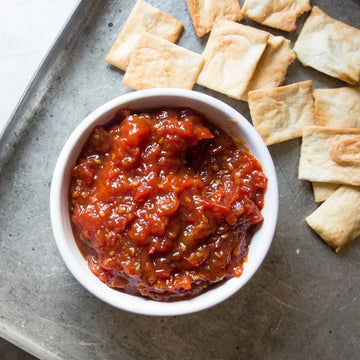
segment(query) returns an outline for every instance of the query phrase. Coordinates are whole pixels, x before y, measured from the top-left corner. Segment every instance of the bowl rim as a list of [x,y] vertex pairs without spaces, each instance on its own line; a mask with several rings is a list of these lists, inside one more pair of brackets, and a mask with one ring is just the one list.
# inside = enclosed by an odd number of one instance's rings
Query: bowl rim
[[[60,153],[54,169],[50,192],[50,216],[53,233],[58,250],[65,264],[70,272],[84,288],[101,300],[117,308],[142,315],[166,316],[184,315],[204,310],[225,300],[242,288],[258,270],[266,256],[271,245],[275,232],[278,214],[279,201],[277,177],[274,164],[269,151],[262,139],[250,122],[241,114],[225,102],[206,94],[192,90],[165,88],[140,90],[122,95],[107,102],[96,109],[83,119],[76,127],[66,141]],[[114,110],[135,102],[153,98],[159,100],[179,98],[194,104],[201,103],[210,108],[216,109],[231,119],[236,120],[233,124],[249,147],[251,153],[257,157],[268,179],[268,186],[265,196],[265,201],[262,213],[266,212],[265,221],[253,236],[253,240],[259,233],[266,238],[262,242],[262,246],[256,255],[256,261],[250,257],[253,241],[250,244],[248,257],[253,263],[249,261],[244,264],[244,270],[242,275],[225,281],[219,285],[190,299],[167,302],[160,302],[124,293],[110,288],[99,280],[90,270],[76,245],[78,253],[74,253],[75,238],[69,239],[69,233],[70,217],[67,209],[65,214],[63,201],[65,189],[67,197],[68,187],[63,185],[67,182],[66,177],[73,164],[69,163],[77,148],[76,160],[81,149],[94,127],[98,124],[104,124],[109,121]],[[138,109],[148,109],[152,107],[138,107]],[[84,260],[81,264],[78,260],[79,256]],[[103,119],[107,116],[108,120]],[[162,106],[153,106],[157,108]]]

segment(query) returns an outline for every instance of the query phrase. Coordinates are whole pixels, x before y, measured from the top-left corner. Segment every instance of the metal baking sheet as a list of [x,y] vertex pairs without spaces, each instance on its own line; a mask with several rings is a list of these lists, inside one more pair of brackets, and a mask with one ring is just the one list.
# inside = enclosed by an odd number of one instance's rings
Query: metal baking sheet
[[[340,257],[310,230],[303,219],[316,208],[309,183],[296,179],[301,139],[290,141],[269,147],[277,169],[280,192],[280,211],[277,229],[271,249],[263,265],[254,277],[242,290],[220,305],[195,314],[175,317],[150,317],[132,314],[110,307],[89,294],[68,272],[56,248],[49,220],[49,193],[51,178],[58,154],[70,133],[84,117],[104,102],[132,90],[121,84],[123,73],[105,63],[104,58],[120,31],[135,2],[127,0],[82,0],[41,67],[14,114],[1,139],[0,148],[0,335],[42,359],[328,359],[357,359],[360,353],[360,242],[356,242]],[[193,28],[185,0],[148,0],[151,4],[181,20],[186,26],[178,44],[201,54],[207,38],[198,39]],[[360,4],[358,0],[320,0],[312,2],[333,17],[359,28]],[[297,61],[290,66],[285,84],[312,79],[315,88],[344,86],[345,84],[304,66]],[[250,119],[247,103],[235,100],[196,85],[194,90],[209,94],[226,102]],[[305,15],[298,20],[298,30],[289,34],[259,26],[247,20],[242,22],[287,37],[294,43],[305,19]]]

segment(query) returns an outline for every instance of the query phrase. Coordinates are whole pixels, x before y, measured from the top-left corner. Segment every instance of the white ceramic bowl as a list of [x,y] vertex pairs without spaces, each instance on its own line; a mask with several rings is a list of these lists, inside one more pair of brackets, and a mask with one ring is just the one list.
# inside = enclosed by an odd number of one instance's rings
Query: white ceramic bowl
[[[210,96],[194,91],[178,89],[152,89],[133,92],[119,97],[104,104],[83,120],[73,132],[62,149],[55,168],[52,181],[50,200],[51,221],[57,246],[66,265],[75,278],[89,291],[98,298],[115,307],[135,313],[150,315],[177,315],[195,312],[208,308],[224,300],[236,292],[245,285],[258,269],[263,261],[271,244],[276,225],[278,210],[278,191],[276,174],[272,159],[266,146],[251,124],[240,114],[230,106]],[[110,288],[99,280],[89,269],[75,242],[72,231],[68,208],[68,192],[71,168],[75,163],[84,144],[95,126],[105,124],[114,117],[117,109],[126,107],[135,110],[140,110],[163,107],[189,107],[203,114],[211,121],[220,127],[233,137],[244,139],[248,145],[250,152],[255,155],[262,165],[264,172],[268,178],[268,182],[263,211],[264,221],[261,227],[255,232],[249,248],[248,259],[244,266],[243,274],[238,278],[233,278],[210,290],[191,299],[172,302],[158,302],[120,292]]]

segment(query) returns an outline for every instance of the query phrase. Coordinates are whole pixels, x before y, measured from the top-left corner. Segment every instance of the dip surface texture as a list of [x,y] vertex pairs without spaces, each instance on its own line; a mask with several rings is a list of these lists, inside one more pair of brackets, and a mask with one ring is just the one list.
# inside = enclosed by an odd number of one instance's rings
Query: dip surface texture
[[108,126],[95,128],[84,147],[73,169],[69,193],[70,213],[75,236],[91,270],[98,278],[109,286],[131,294],[144,296],[159,301],[169,301],[192,297],[214,284],[235,276],[241,276],[248,251],[248,245],[256,225],[264,221],[261,212],[267,180],[258,161],[248,150],[245,144],[237,144],[228,135],[191,109],[164,108],[145,112],[133,113],[123,108]]

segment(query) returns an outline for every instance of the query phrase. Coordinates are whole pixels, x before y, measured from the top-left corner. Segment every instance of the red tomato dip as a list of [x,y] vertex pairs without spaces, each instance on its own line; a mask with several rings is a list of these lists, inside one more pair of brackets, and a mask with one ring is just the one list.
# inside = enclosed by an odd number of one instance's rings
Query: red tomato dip
[[98,278],[109,286],[131,294],[144,296],[159,301],[178,300],[195,296],[209,287],[227,279],[241,276],[247,256],[249,243],[256,226],[264,220],[261,214],[267,182],[260,164],[244,144],[235,143],[233,139],[198,113],[190,109],[163,108],[145,112],[132,112],[126,109],[121,110],[109,125],[95,128],[84,147],[73,169],[69,192],[70,212],[75,236],[91,270]]

